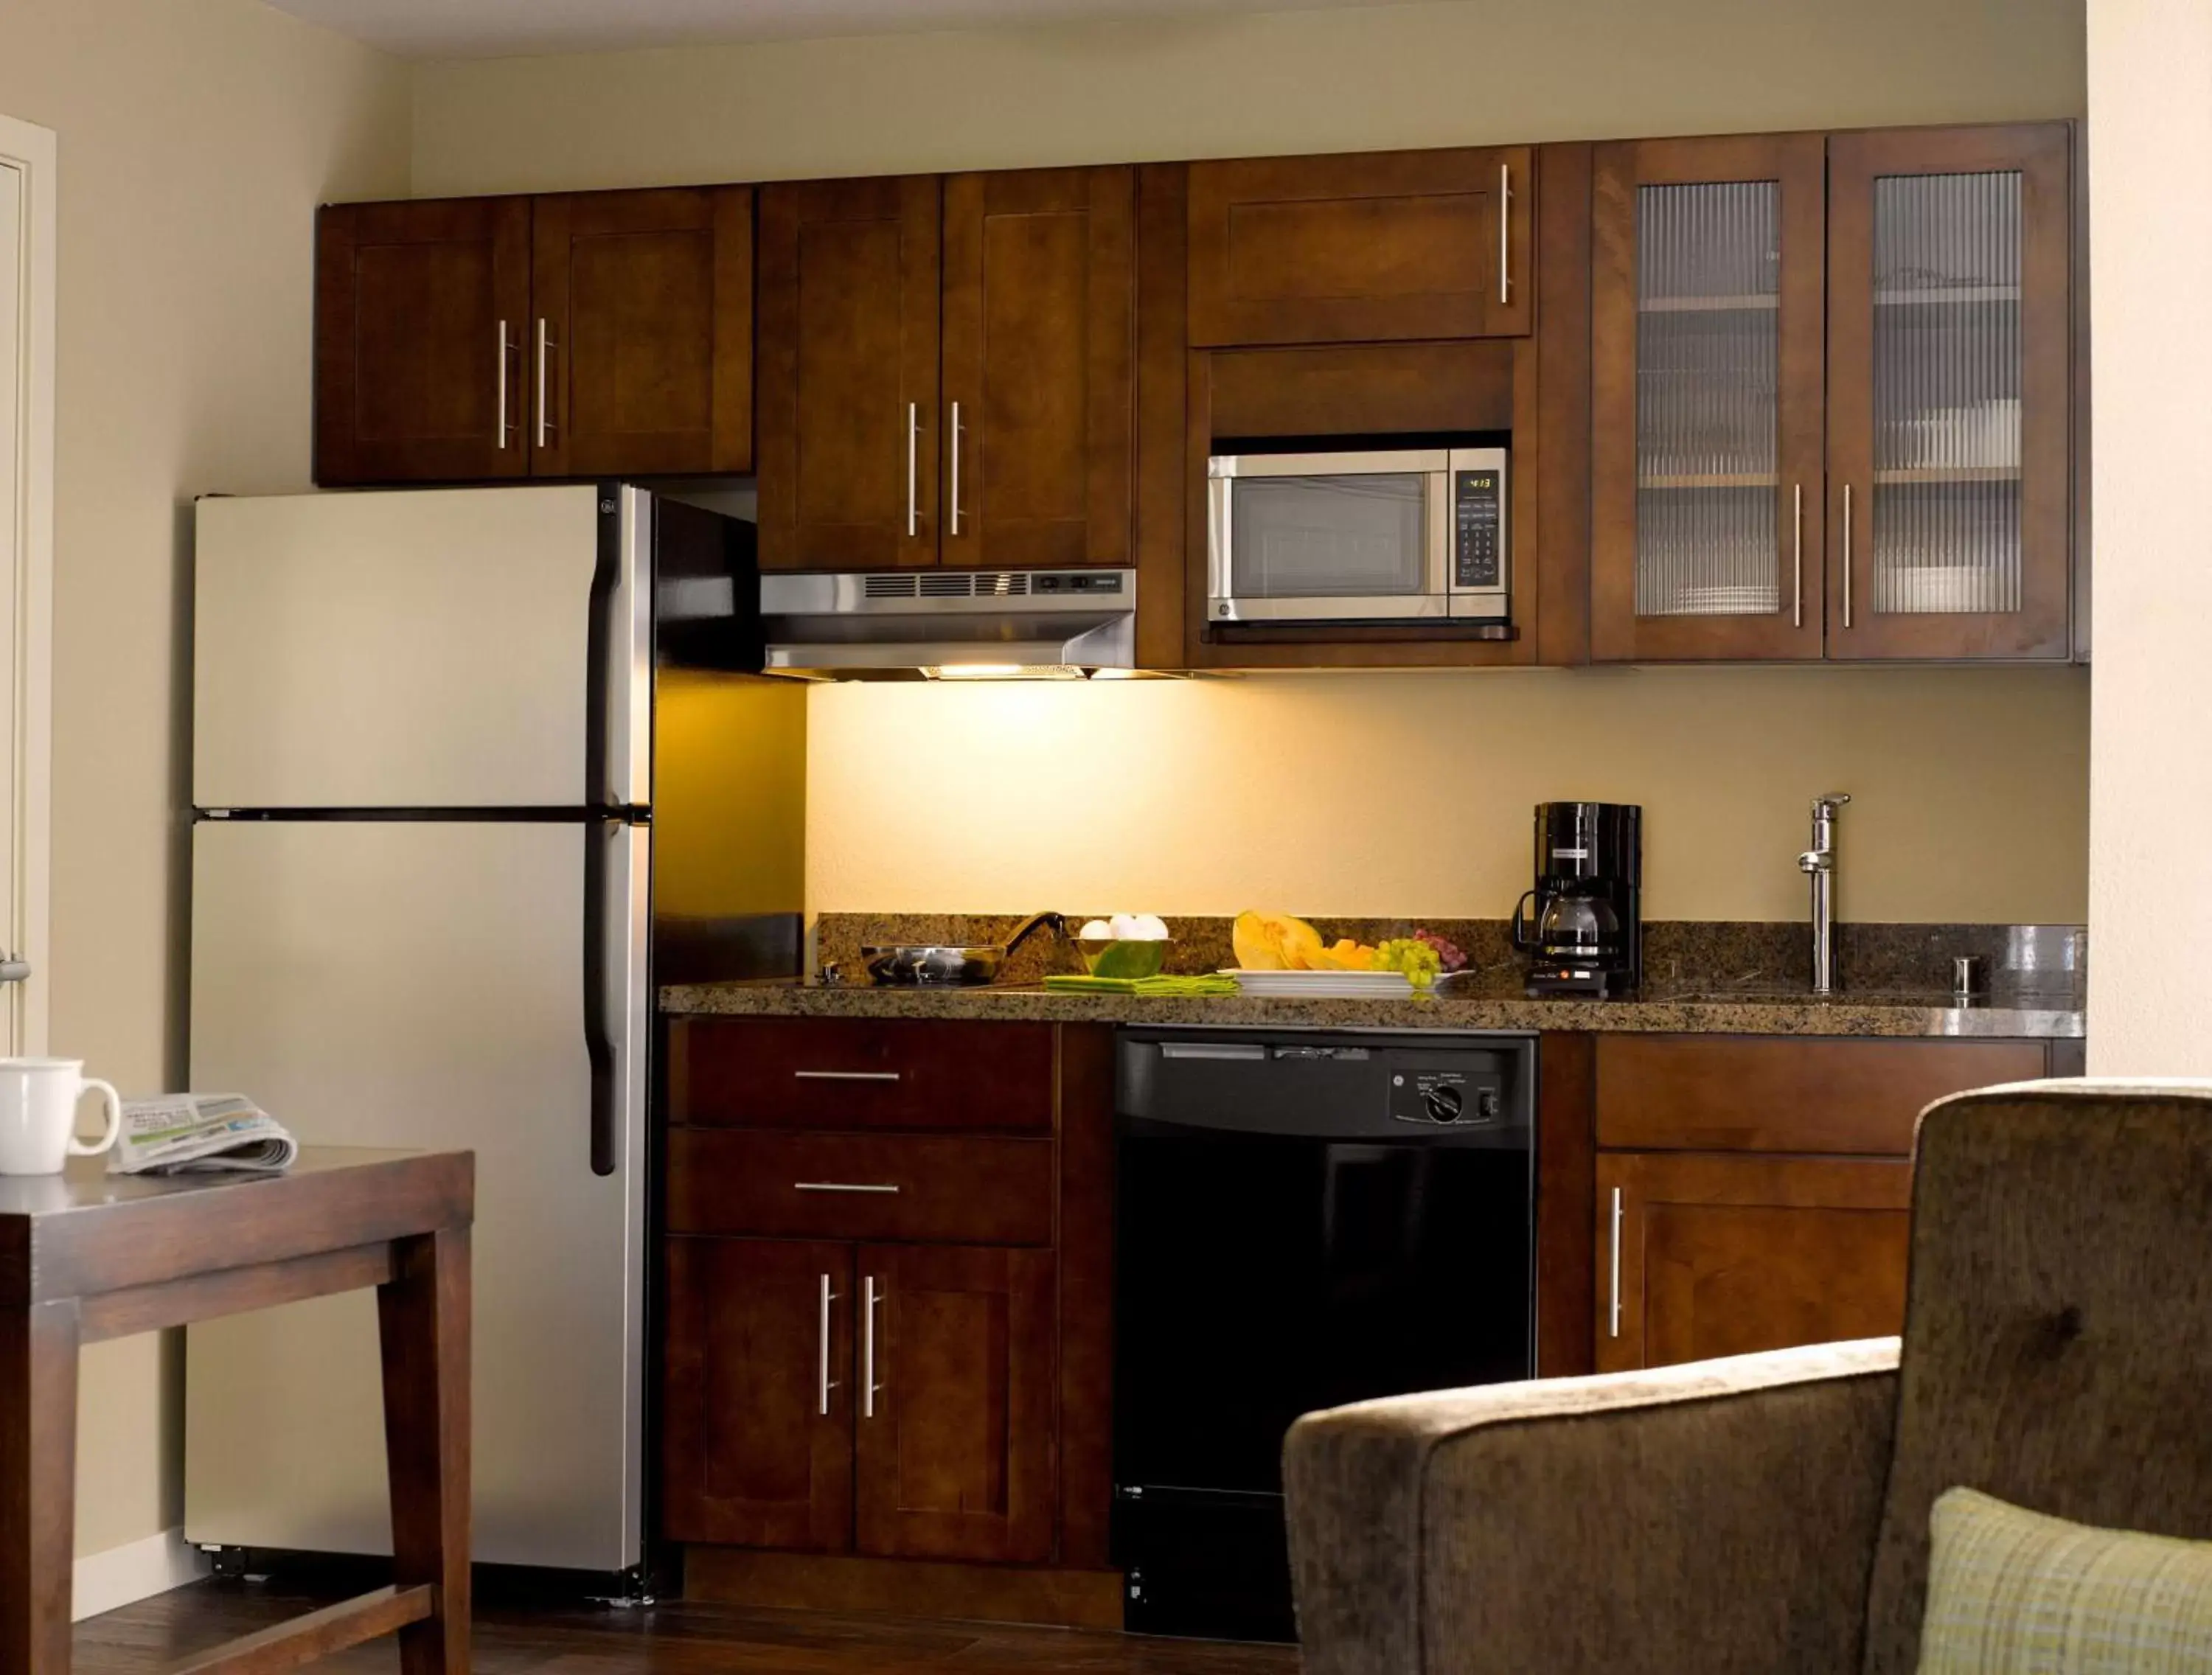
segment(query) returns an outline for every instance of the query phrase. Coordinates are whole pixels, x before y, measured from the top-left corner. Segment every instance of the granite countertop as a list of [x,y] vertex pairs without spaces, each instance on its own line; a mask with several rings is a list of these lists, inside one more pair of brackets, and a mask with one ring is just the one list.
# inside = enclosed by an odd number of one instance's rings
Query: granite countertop
[[1635,1000],[1530,999],[1505,992],[1465,998],[1283,999],[1243,997],[1158,998],[1050,992],[1034,985],[935,990],[810,986],[787,981],[675,986],[660,991],[660,1010],[674,1015],[947,1019],[1158,1024],[1180,1026],[1560,1031],[1638,1031],[1875,1037],[2079,1038],[2084,1034],[2083,1014],[2069,998],[2000,994],[1994,1004],[1958,1007],[1948,995],[1870,992],[1820,999],[1780,992],[1657,992]]

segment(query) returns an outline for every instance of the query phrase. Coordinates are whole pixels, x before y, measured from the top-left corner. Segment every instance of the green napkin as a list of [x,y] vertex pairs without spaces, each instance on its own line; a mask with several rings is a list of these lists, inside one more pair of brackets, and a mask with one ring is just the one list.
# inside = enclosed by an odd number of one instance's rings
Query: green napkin
[[1141,978],[1118,978],[1070,974],[1050,974],[1043,979],[1045,988],[1055,991],[1169,998],[1187,998],[1234,995],[1240,992],[1235,979],[1218,974],[1185,975],[1157,975]]

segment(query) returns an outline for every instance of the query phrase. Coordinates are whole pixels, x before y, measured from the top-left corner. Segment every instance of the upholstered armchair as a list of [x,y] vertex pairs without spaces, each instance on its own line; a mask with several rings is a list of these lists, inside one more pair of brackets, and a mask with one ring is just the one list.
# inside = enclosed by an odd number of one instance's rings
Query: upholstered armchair
[[1822,1346],[1629,1374],[1492,1387],[1371,1402],[1307,1417],[1290,1434],[1285,1464],[1300,1625],[1309,1675],[1528,1672],[1553,1675],[1792,1675],[1803,1671],[1908,1675],[1917,1662],[1933,1500],[1957,1484],[2079,1522],[2212,1538],[2212,1083],[2128,1084],[2070,1080],[2017,1084],[1946,1099],[1924,1113],[1918,1133],[1907,1313],[1903,1338]]

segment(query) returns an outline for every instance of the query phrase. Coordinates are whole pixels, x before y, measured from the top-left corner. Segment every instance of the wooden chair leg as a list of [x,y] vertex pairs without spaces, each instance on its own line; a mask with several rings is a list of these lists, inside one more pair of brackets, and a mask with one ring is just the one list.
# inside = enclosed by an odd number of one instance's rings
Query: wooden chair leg
[[70,1663],[76,1400],[79,1342],[79,1306],[70,1300],[0,1310],[0,1669],[33,1675],[65,1675]]
[[394,1241],[394,1278],[379,1289],[379,1303],[385,1413],[397,1586],[428,1583],[437,1589],[437,1609],[429,1619],[403,1628],[399,1636],[403,1675],[467,1675],[470,1670],[471,1376],[470,1234],[460,1228]]

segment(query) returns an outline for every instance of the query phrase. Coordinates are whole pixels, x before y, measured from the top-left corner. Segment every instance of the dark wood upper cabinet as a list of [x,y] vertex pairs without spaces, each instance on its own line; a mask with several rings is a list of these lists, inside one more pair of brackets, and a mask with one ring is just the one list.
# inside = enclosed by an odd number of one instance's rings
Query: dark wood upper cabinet
[[1598,147],[1594,205],[1592,650],[1597,659],[2064,658],[2069,655],[2076,482],[2072,134],[2066,124],[1638,142]]
[[[2070,124],[1472,148],[325,207],[318,229],[316,479],[332,485],[755,472],[761,564],[772,570],[1133,565],[1144,572],[1143,666],[1192,670],[1597,662],[2066,658],[2075,653],[2087,515],[2079,148]],[[1206,618],[1205,469],[1217,440],[1437,432],[1511,434],[1512,624],[1212,624]]]
[[1908,1161],[1632,1153],[1601,1153],[1598,1158],[1597,1369],[1616,1371],[1896,1332],[1904,1317],[1912,1168]]
[[752,466],[753,219],[750,187],[325,206],[319,221],[315,476],[325,485],[744,471]]
[[751,189],[737,187],[553,195],[535,199],[530,361],[532,470],[548,476],[741,472],[751,468],[753,228]]
[[862,1321],[861,1381],[872,1372],[875,1392],[861,1399],[856,1441],[855,1526],[859,1550],[883,1557],[1039,1563],[1052,1557],[1055,1501],[1053,1432],[1054,1356],[1054,1259],[1050,1251],[931,1246],[869,1246],[858,1252],[864,1315],[872,1285],[876,1296],[874,1322]]
[[781,184],[760,191],[757,449],[760,561],[765,567],[881,568],[936,562],[938,529],[940,180],[933,176]]
[[1808,135],[1636,142],[1598,146],[1593,167],[1591,649],[1601,660],[1819,658],[1823,653],[1823,137]]
[[316,325],[315,472],[322,484],[493,480],[526,475],[525,352],[531,302],[529,200],[520,197],[324,206],[318,221]]
[[1534,185],[1530,148],[1508,147],[1212,161],[1192,164],[1188,176],[1189,342],[1195,347],[1340,343],[1527,335],[1533,323]]
[[939,556],[945,564],[987,567],[1129,562],[1131,549],[1133,440],[1133,170],[1119,167],[963,174],[944,183],[942,367],[945,513]]
[[1828,649],[1836,658],[2064,658],[2069,655],[2073,518],[2072,217],[2071,130],[2061,123],[2003,128],[1883,130],[1838,134],[1828,140],[1828,524],[1830,549],[1841,555],[1829,576]]
[[848,1551],[852,1538],[854,1310],[853,1247],[847,1244],[679,1238],[668,1241],[663,1465],[664,1528],[673,1539],[768,1545],[822,1551]]

